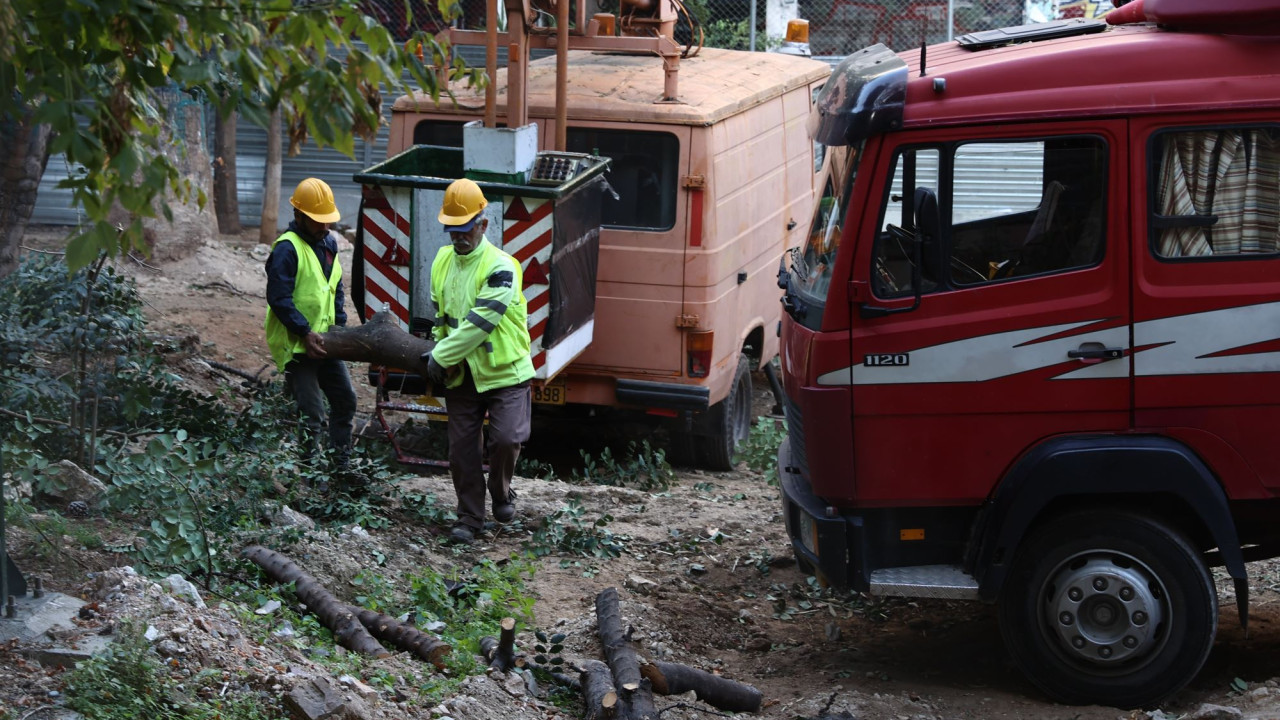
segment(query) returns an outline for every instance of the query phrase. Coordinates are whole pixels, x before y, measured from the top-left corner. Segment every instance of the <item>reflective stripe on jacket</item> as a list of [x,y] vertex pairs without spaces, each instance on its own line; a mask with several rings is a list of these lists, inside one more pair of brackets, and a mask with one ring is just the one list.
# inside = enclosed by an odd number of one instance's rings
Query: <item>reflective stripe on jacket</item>
[[[531,341],[527,326],[527,309],[522,290],[522,272],[519,262],[483,238],[472,253],[458,255],[449,244],[439,250],[433,262],[431,274],[432,301],[436,306],[437,318],[433,333],[438,342],[432,353],[437,362],[445,368],[451,368],[465,361],[470,369],[478,392],[515,385],[533,378],[534,370],[530,354]],[[451,374],[447,387],[461,385],[463,373]]]
[[[292,298],[295,306],[309,322],[312,332],[325,333],[334,322],[336,313],[335,305],[336,291],[342,277],[342,270],[336,255],[329,278],[325,278],[321,264],[315,252],[300,236],[293,232],[286,232],[278,238],[272,246],[286,240],[292,243],[298,259],[298,266]],[[267,343],[278,369],[282,371],[295,354],[306,354],[305,338],[290,332],[269,307],[264,324]]]

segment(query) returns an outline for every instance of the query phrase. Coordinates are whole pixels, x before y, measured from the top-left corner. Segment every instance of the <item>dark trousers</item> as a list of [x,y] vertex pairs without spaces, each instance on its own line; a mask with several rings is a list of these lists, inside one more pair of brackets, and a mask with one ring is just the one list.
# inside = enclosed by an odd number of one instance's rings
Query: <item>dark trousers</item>
[[346,365],[343,361],[330,358],[317,359],[304,356],[296,356],[285,368],[286,387],[295,399],[301,420],[300,434],[305,456],[309,459],[318,454],[326,422],[325,398],[329,405],[327,417],[329,446],[340,464],[350,456],[357,399]]
[[486,517],[485,498],[486,484],[483,467],[484,435],[484,418],[488,414],[488,491],[494,502],[506,502],[509,496],[511,481],[523,443],[529,439],[531,424],[531,391],[528,383],[478,393],[468,371],[461,386],[445,391],[448,415],[449,459],[451,476],[458,501],[457,514],[459,523],[477,531],[482,528]]

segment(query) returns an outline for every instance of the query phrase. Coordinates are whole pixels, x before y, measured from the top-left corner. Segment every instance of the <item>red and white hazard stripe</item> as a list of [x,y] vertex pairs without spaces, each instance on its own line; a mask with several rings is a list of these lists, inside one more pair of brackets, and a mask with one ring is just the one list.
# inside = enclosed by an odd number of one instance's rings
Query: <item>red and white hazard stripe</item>
[[528,323],[531,339],[531,354],[537,377],[546,377],[543,373],[546,357],[542,342],[549,313],[550,288],[549,283],[549,266],[552,250],[553,228],[552,203],[547,199],[511,197],[504,197],[503,249],[518,260],[522,266],[524,294],[527,302]]
[[364,206],[360,220],[364,235],[363,259],[365,267],[365,317],[370,318],[386,306],[406,330],[409,326],[410,268],[411,227],[409,222],[412,193],[410,189],[363,185]]

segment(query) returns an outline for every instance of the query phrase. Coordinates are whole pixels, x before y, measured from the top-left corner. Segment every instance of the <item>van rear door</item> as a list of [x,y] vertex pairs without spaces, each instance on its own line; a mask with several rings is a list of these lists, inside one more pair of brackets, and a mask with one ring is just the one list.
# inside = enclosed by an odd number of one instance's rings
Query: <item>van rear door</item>
[[567,151],[601,154],[613,161],[606,177],[617,199],[606,190],[602,208],[594,340],[574,364],[578,368],[598,367],[652,372],[666,377],[681,374],[681,339],[677,321],[684,303],[685,232],[689,219],[680,178],[687,174],[691,128],[681,125],[582,123],[567,128]]
[[[902,133],[886,138],[871,183],[853,275],[860,297],[852,318],[852,365],[846,373],[834,372],[819,382],[852,385],[856,498],[863,505],[979,504],[1020,454],[1046,437],[1069,433],[1124,430],[1130,426],[1128,254],[1116,216],[1127,191],[1125,124],[1121,120],[1081,123]],[[910,310],[915,301],[913,243],[920,241],[920,306]]]

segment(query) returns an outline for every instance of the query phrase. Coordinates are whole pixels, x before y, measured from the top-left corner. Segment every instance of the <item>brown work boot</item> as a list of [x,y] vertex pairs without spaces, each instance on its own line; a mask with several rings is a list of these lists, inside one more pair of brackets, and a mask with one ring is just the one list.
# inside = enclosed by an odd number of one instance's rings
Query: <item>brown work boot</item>
[[450,532],[450,540],[456,544],[469,545],[474,542],[474,531],[470,528],[464,525],[455,525]]

